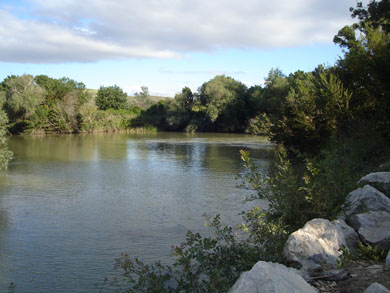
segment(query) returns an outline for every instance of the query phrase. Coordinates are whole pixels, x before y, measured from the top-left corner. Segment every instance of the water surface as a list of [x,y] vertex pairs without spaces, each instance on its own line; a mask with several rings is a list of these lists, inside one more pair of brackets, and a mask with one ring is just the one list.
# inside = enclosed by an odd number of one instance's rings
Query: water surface
[[250,151],[258,164],[266,166],[270,155],[270,145],[264,138],[242,135],[212,134],[158,133],[141,135],[112,134],[29,137],[15,136],[10,139],[10,146],[16,158],[11,162],[8,173],[0,176],[0,291],[4,290],[11,281],[16,284],[16,292],[96,292],[95,284],[101,284],[104,277],[112,274],[114,260],[124,251],[149,263],[159,259],[169,264],[170,245],[182,242],[188,229],[202,232],[204,220],[202,214],[221,214],[224,223],[232,225],[241,222],[238,213],[251,205],[241,203],[247,191],[237,188],[236,175],[243,171],[238,150],[245,149]]

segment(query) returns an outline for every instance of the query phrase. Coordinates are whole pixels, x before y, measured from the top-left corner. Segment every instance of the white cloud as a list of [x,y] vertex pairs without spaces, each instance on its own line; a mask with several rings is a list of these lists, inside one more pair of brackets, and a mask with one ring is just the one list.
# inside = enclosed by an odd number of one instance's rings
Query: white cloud
[[0,37],[2,41],[0,43],[0,61],[41,63],[48,62],[50,63],[72,61],[89,62],[109,58],[127,58],[131,57],[140,58],[146,57],[165,58],[170,58],[177,57],[176,53],[166,50],[155,50],[151,47],[133,46],[125,46],[119,43],[106,41],[92,38],[84,32],[79,32],[80,28],[75,28],[73,31],[58,25],[39,22],[31,20],[20,20],[4,12],[0,12]]
[[355,1],[324,0],[298,0],[294,1],[272,0],[248,0],[244,1],[228,0],[134,0],[130,1],[120,0],[28,0],[30,4],[28,15],[21,18],[12,13],[12,9],[0,10],[0,61],[41,63],[70,62],[89,62],[106,59],[131,58],[172,58],[185,55],[190,52],[202,52],[218,49],[267,49],[298,46],[329,42],[341,27],[351,22],[348,8],[355,5]]

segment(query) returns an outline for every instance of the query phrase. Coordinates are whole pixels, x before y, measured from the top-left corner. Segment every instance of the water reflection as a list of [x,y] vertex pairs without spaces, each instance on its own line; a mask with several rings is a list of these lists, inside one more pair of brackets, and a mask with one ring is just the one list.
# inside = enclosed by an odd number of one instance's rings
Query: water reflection
[[203,220],[200,216],[205,212],[213,215],[220,212],[225,223],[236,224],[239,218],[237,213],[245,208],[241,203],[245,191],[236,188],[235,176],[241,169],[239,149],[249,149],[260,163],[266,165],[271,146],[264,139],[237,135],[227,135],[167,133],[137,135],[117,134],[82,135],[36,137],[11,137],[10,144],[16,158],[10,165],[10,171],[1,184],[0,205],[0,277],[0,292],[11,280],[17,283],[19,292],[53,292],[87,292],[93,291],[93,284],[112,273],[113,260],[122,252],[128,252],[147,261],[159,259],[169,263],[170,245],[181,243],[187,229],[202,231]]

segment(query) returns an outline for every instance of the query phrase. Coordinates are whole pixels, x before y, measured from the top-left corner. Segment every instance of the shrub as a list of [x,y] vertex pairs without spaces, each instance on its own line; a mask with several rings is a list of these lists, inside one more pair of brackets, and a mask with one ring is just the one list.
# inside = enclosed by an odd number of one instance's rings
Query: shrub
[[123,90],[119,87],[115,85],[116,86],[109,86],[107,87],[101,86],[97,93],[97,95],[95,99],[96,103],[96,104],[100,110],[106,110],[110,108],[115,109],[119,109],[126,108],[127,102],[127,94],[123,92]]

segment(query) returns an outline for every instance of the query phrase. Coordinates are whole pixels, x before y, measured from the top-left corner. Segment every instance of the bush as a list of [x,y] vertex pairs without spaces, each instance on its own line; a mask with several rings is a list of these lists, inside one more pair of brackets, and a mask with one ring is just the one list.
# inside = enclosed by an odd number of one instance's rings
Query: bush
[[122,254],[120,258],[116,260],[116,267],[123,271],[121,278],[117,278],[104,284],[110,288],[126,292],[227,292],[242,272],[248,270],[260,259],[270,259],[270,254],[258,245],[246,238],[239,237],[233,228],[221,226],[219,215],[211,219],[206,216],[207,223],[215,230],[215,237],[203,237],[197,233],[187,232],[186,241],[179,246],[173,247],[172,254],[177,258],[172,266],[163,265],[159,262],[148,265],[137,259],[133,259],[126,254]]
[[0,170],[7,170],[9,161],[13,158],[13,154],[8,148],[8,144],[6,134],[6,125],[8,121],[7,115],[2,111],[0,111]]
[[97,95],[95,99],[96,103],[96,104],[100,110],[106,110],[110,108],[115,109],[119,109],[126,108],[127,104],[127,94],[123,92],[123,90],[119,87],[115,85],[116,86],[111,86],[107,87],[101,86],[97,93]]

